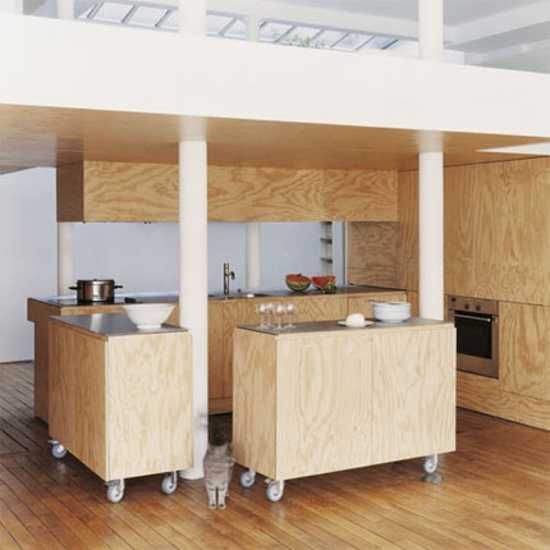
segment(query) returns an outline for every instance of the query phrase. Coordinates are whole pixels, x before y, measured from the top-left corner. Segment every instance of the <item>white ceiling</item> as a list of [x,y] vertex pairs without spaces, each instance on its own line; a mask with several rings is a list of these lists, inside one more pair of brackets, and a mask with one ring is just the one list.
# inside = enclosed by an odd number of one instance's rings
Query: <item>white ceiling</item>
[[[337,10],[344,10],[358,13],[414,20],[417,18],[417,0],[276,0],[283,3],[295,5],[299,4],[307,6]],[[445,0],[445,20],[448,25],[456,25],[482,18],[520,7],[535,4],[541,0]]]

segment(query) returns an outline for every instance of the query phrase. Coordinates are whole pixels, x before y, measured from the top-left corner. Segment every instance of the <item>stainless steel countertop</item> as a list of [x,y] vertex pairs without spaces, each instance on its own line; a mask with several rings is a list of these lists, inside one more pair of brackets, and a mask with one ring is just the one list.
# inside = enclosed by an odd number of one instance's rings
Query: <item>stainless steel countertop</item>
[[360,328],[354,328],[343,326],[334,321],[307,322],[303,323],[296,323],[294,328],[285,328],[281,329],[271,328],[267,329],[261,328],[257,325],[242,325],[237,328],[275,336],[298,334],[328,332],[344,332],[353,333],[367,331],[375,331],[378,329],[418,328],[441,325],[453,325],[450,322],[417,318],[412,318],[406,322],[392,323],[386,323],[375,321],[373,325]]
[[93,314],[89,315],[69,316],[54,316],[50,318],[73,327],[106,337],[135,335],[162,334],[187,332],[185,329],[168,325],[163,325],[162,328],[155,330],[138,330],[125,314]]
[[[230,295],[230,300],[247,299],[265,300],[271,298],[284,297],[300,299],[315,296],[340,296],[360,294],[395,292],[406,292],[402,289],[385,288],[370,286],[347,286],[345,287],[338,287],[334,293],[326,294],[318,290],[310,289],[304,293],[293,292],[285,289],[273,290],[258,290],[254,292],[255,296],[252,298],[247,298],[246,291],[240,292],[235,292]],[[77,301],[76,296],[58,297],[34,298],[34,299],[42,302],[60,307],[96,307],[119,305],[125,305],[124,297],[134,298],[140,303],[176,303],[179,296],[175,293],[150,293],[136,294],[124,293],[117,296],[114,302],[106,303],[84,304]],[[222,293],[217,294],[209,294],[209,299],[222,301],[226,299]]]

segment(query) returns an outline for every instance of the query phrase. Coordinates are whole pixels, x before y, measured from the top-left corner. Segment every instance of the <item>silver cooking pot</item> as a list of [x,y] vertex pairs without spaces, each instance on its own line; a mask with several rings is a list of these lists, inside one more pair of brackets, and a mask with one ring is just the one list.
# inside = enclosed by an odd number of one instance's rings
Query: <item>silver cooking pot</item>
[[90,280],[78,280],[75,286],[68,287],[72,290],[77,290],[77,301],[83,303],[92,303],[113,302],[115,295],[115,289],[123,288],[122,285],[116,285],[113,279],[94,279]]

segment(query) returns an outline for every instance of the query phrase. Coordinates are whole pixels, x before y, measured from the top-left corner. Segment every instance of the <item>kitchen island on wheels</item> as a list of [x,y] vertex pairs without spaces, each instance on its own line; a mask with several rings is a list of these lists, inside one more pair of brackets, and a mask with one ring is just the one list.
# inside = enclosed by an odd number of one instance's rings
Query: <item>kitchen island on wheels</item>
[[455,381],[456,347],[455,327],[450,323],[411,318],[408,322],[391,324],[379,323],[360,329],[343,327],[334,322],[300,323],[295,328],[278,330],[247,326],[236,330],[234,343],[233,448],[237,462],[249,469],[241,474],[241,485],[251,487],[258,472],[268,478],[267,497],[274,502],[283,496],[285,480],[413,458],[425,457],[424,468],[428,475],[437,471],[439,454],[455,451]]
[[52,317],[49,324],[49,349],[51,369],[49,375],[49,429],[53,457],[60,459],[69,452],[107,483],[107,498],[112,502],[118,502],[124,497],[125,479],[156,474],[165,474],[161,484],[162,491],[169,495],[177,489],[177,471],[192,467],[192,360],[191,335],[183,329],[166,326],[148,330],[138,330],[125,315],[109,314]]

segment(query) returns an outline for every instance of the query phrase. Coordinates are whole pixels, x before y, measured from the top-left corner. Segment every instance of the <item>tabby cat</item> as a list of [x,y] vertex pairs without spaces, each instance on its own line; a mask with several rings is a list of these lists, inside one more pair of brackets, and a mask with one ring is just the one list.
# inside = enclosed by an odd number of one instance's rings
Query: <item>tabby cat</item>
[[204,460],[205,480],[205,484],[208,497],[208,506],[212,509],[218,508],[225,509],[225,500],[228,494],[228,488],[231,480],[233,467],[235,461],[231,455],[231,448],[229,442],[222,445],[215,445],[209,444]]

